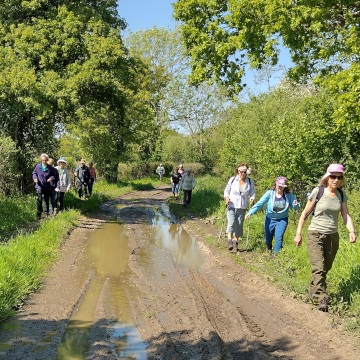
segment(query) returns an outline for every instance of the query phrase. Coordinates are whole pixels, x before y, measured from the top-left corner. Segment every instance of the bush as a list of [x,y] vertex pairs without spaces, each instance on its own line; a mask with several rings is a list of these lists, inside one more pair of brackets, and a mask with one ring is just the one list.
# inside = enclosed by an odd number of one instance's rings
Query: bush
[[7,137],[3,135],[0,135],[0,192],[5,195],[15,194],[18,189],[18,181],[20,178],[20,174],[16,172],[17,164],[17,159],[18,151],[15,144],[10,137]]

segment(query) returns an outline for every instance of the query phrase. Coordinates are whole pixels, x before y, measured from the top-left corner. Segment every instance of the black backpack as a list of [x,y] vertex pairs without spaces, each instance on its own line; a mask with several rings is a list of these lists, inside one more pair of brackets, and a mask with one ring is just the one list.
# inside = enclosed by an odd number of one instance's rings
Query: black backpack
[[[318,186],[318,193],[315,200],[315,203],[312,209],[305,217],[306,220],[310,214],[313,215],[314,215],[315,209],[318,202],[320,200],[324,193],[324,186]],[[342,189],[338,188],[337,190],[339,191],[341,198],[341,203],[343,203],[344,199],[344,195]]]

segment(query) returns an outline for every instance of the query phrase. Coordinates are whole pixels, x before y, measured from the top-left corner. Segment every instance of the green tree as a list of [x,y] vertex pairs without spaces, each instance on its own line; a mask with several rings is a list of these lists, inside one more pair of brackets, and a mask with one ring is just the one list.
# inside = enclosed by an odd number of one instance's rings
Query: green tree
[[220,86],[203,83],[196,87],[188,84],[185,77],[179,78],[171,83],[162,105],[167,109],[170,123],[186,134],[190,135],[197,151],[197,161],[204,164],[208,162],[206,155],[206,150],[207,144],[212,136],[214,128],[220,121],[224,111],[230,104],[224,90]]
[[8,1],[0,3],[0,34],[2,41],[0,47],[0,87],[2,95],[0,102],[0,119],[3,129],[15,142],[21,153],[18,166],[21,170],[31,167],[30,161],[35,155],[45,151],[56,155],[58,144],[55,134],[64,128],[76,131],[85,149],[111,174],[125,149],[127,143],[148,113],[146,106],[138,104],[141,90],[136,76],[141,66],[129,56],[120,36],[120,31],[126,25],[117,13],[115,0],[83,1],[61,1],[51,2],[40,0],[32,1]]
[[129,32],[124,41],[129,50],[129,54],[140,61],[143,65],[142,79],[141,82],[143,89],[147,91],[148,96],[142,100],[152,109],[154,117],[153,123],[148,122],[148,128],[144,133],[137,152],[145,159],[151,157],[157,161],[162,160],[156,156],[160,147],[156,145],[162,137],[162,132],[167,130],[169,122],[168,109],[163,107],[161,102],[167,92],[172,81],[182,75],[182,73],[188,69],[188,61],[184,54],[184,49],[181,42],[181,35],[179,29],[172,30],[164,28],[159,28],[155,27],[147,30],[140,30],[134,33]]
[[358,105],[360,90],[357,84],[360,77],[359,52],[360,38],[359,26],[360,18],[360,2],[353,0],[329,1],[321,0],[317,1],[309,0],[296,1],[290,0],[179,0],[174,4],[175,18],[181,21],[184,41],[188,53],[192,58],[192,82],[198,83],[208,79],[216,79],[226,84],[234,93],[238,93],[243,87],[242,81],[246,66],[259,69],[266,65],[275,65],[278,61],[281,44],[288,48],[295,66],[290,70],[290,76],[304,82],[315,80],[333,94],[336,105],[333,115],[339,125],[347,124],[352,131],[359,126],[360,109]]

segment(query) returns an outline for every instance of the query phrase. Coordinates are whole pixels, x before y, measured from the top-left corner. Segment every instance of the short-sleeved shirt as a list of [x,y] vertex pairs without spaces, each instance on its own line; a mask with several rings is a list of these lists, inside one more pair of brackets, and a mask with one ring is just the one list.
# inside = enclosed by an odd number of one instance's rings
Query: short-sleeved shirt
[[[338,220],[339,214],[341,210],[341,205],[342,201],[339,191],[336,191],[335,196],[331,197],[326,188],[324,193],[320,199],[316,204],[315,211],[310,224],[308,230],[315,231],[324,234],[332,234],[338,232]],[[309,197],[309,200],[315,201],[318,193],[319,189],[318,187],[314,188]],[[343,190],[343,202],[347,202],[347,197]]]
[[183,176],[179,173],[174,173],[171,175],[172,181],[174,184],[178,184],[180,181],[182,177]]

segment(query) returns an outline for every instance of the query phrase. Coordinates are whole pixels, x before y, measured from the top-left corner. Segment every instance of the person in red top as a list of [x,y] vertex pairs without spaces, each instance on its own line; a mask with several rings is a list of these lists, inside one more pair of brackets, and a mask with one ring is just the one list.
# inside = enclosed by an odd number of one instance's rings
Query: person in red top
[[90,175],[90,178],[88,186],[89,191],[89,195],[93,194],[92,193],[93,185],[96,179],[96,171],[94,167],[93,166],[93,162],[90,162],[88,167]]

